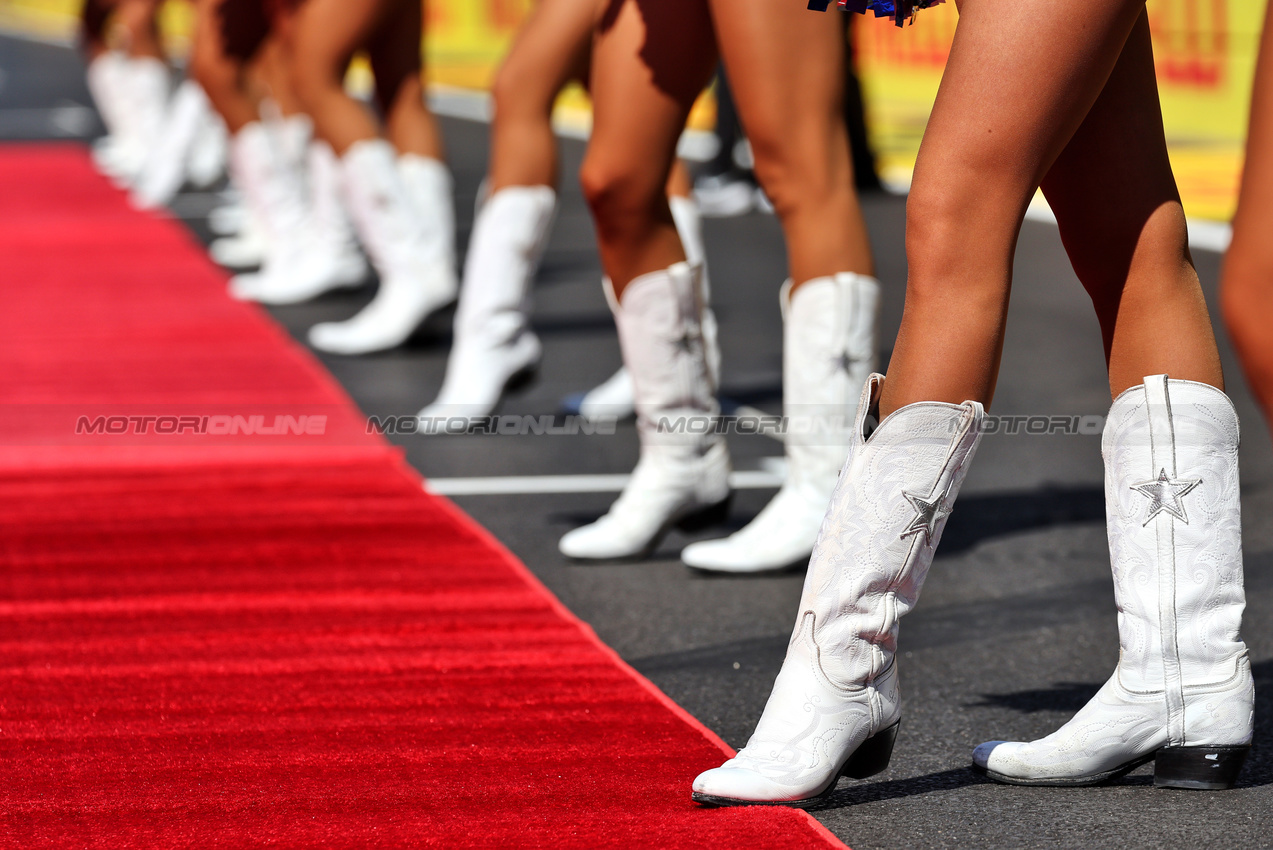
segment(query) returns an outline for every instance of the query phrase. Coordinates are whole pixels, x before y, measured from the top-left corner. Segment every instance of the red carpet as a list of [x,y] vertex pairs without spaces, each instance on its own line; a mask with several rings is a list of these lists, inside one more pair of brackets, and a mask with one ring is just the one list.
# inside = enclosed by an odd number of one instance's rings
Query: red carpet
[[[359,415],[330,378],[259,311],[227,300],[223,279],[178,224],[129,211],[123,197],[92,172],[84,152],[72,147],[0,147],[0,486],[0,845],[25,847],[400,846],[702,847],[838,845],[812,818],[787,809],[699,810],[688,801],[691,777],[721,760],[724,746],[614,656],[490,537],[449,503],[426,493],[395,451],[365,434]],[[193,425],[182,433],[75,434],[78,419],[262,417],[268,428],[275,415],[325,416],[323,433],[213,435]]]

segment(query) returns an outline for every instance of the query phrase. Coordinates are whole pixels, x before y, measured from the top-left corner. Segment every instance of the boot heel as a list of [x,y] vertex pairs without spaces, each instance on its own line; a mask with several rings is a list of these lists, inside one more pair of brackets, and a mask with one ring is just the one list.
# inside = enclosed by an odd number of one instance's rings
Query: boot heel
[[523,390],[538,380],[540,363],[537,361],[522,368],[511,374],[505,383],[502,393],[511,393]]
[[1207,747],[1198,746],[1168,747],[1158,750],[1155,756],[1154,786],[1200,790],[1225,790],[1233,787],[1250,748],[1248,745]]
[[840,774],[853,779],[863,779],[884,771],[888,767],[900,724],[900,720],[889,727],[875,734],[862,743],[849,759]]
[[675,523],[678,529],[690,533],[707,529],[724,523],[728,518],[732,503],[733,494],[732,493],[722,501],[685,516]]

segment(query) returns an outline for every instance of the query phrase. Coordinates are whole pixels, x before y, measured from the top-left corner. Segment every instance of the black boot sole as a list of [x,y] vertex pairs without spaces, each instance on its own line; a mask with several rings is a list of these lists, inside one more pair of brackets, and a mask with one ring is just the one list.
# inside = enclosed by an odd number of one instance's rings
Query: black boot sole
[[1103,784],[1118,779],[1150,761],[1155,761],[1154,785],[1160,787],[1193,790],[1228,790],[1234,786],[1249,750],[1250,745],[1213,747],[1165,747],[1149,754],[1132,760],[1111,770],[1082,777],[1023,779],[1002,774],[973,764],[973,770],[999,783],[1035,787],[1083,787]]

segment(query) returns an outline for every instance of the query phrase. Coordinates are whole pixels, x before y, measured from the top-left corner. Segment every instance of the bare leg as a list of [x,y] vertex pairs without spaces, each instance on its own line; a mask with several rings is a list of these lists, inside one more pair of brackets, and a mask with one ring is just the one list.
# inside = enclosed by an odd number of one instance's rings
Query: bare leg
[[125,30],[127,41],[126,49],[130,57],[137,58],[145,57],[166,60],[162,47],[157,18],[159,9],[159,0],[120,0],[116,8],[117,23]]
[[191,73],[207,94],[214,107],[225,121],[230,132],[235,134],[245,125],[258,119],[259,95],[253,89],[246,73],[244,57],[233,57],[226,43],[226,34],[221,16],[231,4],[223,0],[201,0],[197,3],[191,59]]
[[491,134],[490,190],[494,192],[509,186],[555,186],[557,182],[557,143],[551,127],[551,114],[557,95],[571,79],[586,79],[598,6],[586,0],[542,0],[532,12],[500,67],[493,86],[495,113]]
[[293,76],[296,94],[313,120],[317,134],[328,142],[340,156],[357,141],[377,138],[380,134],[377,119],[365,108],[344,91],[344,74],[355,51],[368,42],[390,5],[396,5],[396,0],[308,0],[296,15]]
[[618,296],[633,278],[686,260],[667,202],[666,185],[675,155],[675,147],[693,102],[710,78],[716,59],[709,15],[706,6],[692,0],[614,0],[606,8],[594,47],[591,86],[594,96],[594,128],[580,178],[596,220],[603,264]]
[[1221,294],[1226,324],[1240,355],[1249,382],[1265,413],[1266,419],[1273,426],[1273,245],[1268,236],[1273,217],[1273,24],[1273,18],[1266,17],[1258,62],[1240,200],[1234,223],[1233,240],[1225,264]]
[[1058,218],[1062,238],[1077,273],[1092,298],[1102,329],[1113,397],[1140,383],[1146,375],[1168,373],[1172,378],[1202,382],[1223,389],[1223,376],[1207,307],[1188,250],[1185,218],[1167,154],[1153,64],[1148,18],[1142,12],[1101,95],[1044,180],[1043,189]]
[[423,20],[420,0],[381,0],[385,13],[366,45],[369,54],[376,83],[376,97],[385,121],[387,137],[399,152],[440,160],[444,158],[442,138],[434,117],[427,109],[423,81],[422,49]]
[[692,192],[692,181],[686,167],[682,161],[676,160],[671,168],[666,186],[666,194],[670,197],[690,197]]
[[799,3],[739,3],[735,0],[710,0],[717,37],[743,124],[755,155],[755,172],[781,219],[788,248],[790,275],[797,285],[812,279],[848,271],[873,275],[873,262],[865,224],[855,191],[843,106],[844,61],[843,24],[832,15],[809,14]]
[[[914,402],[932,400],[959,403],[966,399],[990,403],[1000,362],[1016,240],[1027,203],[1099,97],[1143,11],[1143,0],[1120,0],[1084,8],[1082,12],[1044,0],[965,0],[948,64],[921,148],[907,209],[907,251],[910,276],[904,315],[880,403],[882,415]],[[1133,148],[1155,145],[1150,138],[1117,142]],[[1111,194],[1108,204],[1125,213],[1127,201]]]
[[281,10],[271,16],[269,33],[261,47],[252,71],[260,80],[283,115],[288,116],[305,111],[294,90],[292,74],[295,26],[295,12],[283,4],[279,4]]
[[81,47],[90,62],[111,48],[107,42],[107,27],[115,5],[115,0],[85,0],[81,10],[81,20],[80,37]]

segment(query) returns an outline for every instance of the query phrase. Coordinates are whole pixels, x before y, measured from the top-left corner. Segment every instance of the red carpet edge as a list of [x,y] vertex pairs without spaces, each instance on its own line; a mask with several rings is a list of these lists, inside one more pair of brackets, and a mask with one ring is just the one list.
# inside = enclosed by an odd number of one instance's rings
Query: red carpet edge
[[[177,222],[133,211],[75,146],[0,147],[0,264],[8,310],[0,314],[0,592],[0,846],[313,846],[843,846],[807,813],[784,808],[698,809],[689,800],[690,779],[731,752],[721,740],[618,657],[486,530],[448,501],[428,493],[397,450],[365,432],[361,415],[327,372],[262,312],[225,296],[225,277]],[[147,422],[146,416],[197,419],[262,411],[261,416],[323,413],[323,436],[277,431],[267,436],[82,432],[80,417]]]

